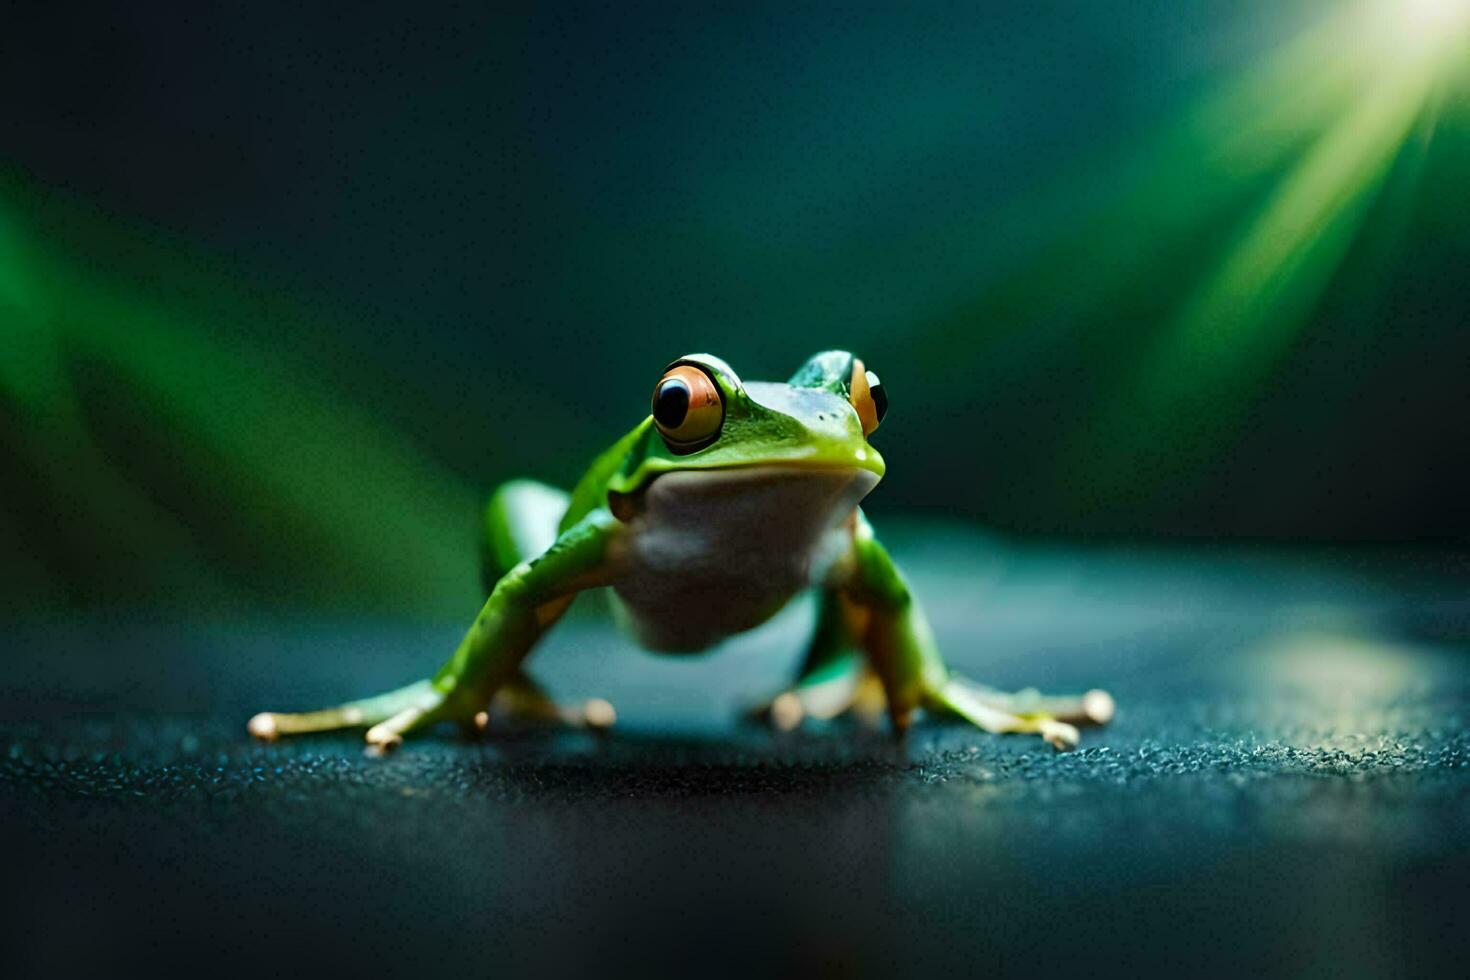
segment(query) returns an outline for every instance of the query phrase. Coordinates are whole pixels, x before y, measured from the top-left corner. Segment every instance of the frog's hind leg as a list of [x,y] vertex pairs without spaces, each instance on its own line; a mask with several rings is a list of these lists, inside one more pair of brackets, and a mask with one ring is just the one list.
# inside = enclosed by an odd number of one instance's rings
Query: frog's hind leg
[[783,732],[795,729],[807,718],[827,720],[849,713],[874,723],[884,711],[884,699],[881,683],[859,648],[855,633],[859,613],[835,591],[823,590],[818,596],[818,610],[814,633],[804,660],[792,685],[756,707],[751,714]]
[[491,495],[483,510],[479,545],[484,592],[488,594],[504,574],[521,562],[529,561],[545,552],[556,540],[560,524],[566,514],[571,499],[567,493],[553,486],[529,479],[514,479],[501,484]]

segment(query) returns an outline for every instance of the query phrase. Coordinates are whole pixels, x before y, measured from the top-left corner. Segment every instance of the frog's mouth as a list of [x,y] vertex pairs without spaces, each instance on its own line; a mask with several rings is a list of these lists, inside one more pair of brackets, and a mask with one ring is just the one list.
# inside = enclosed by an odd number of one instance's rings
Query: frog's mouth
[[879,483],[880,475],[864,467],[784,461],[735,466],[679,469],[652,473],[633,493],[608,492],[609,509],[621,521],[628,524],[646,515],[653,519],[728,521],[756,524],[763,522],[779,524],[795,516],[798,523],[830,525],[846,519],[853,509]]

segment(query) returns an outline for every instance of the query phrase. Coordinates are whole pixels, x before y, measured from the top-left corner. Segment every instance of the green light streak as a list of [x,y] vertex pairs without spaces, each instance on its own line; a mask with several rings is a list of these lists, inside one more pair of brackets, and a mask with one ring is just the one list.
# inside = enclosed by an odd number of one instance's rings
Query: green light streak
[[[1469,21],[1405,22],[1401,5],[1371,2],[1347,8],[1284,53],[1282,59],[1264,72],[1241,107],[1268,96],[1272,86],[1324,65],[1333,82],[1315,91],[1335,98],[1307,100],[1315,112],[1341,99],[1339,116],[1291,167],[1223,251],[1214,269],[1190,292],[1101,409],[1072,442],[1071,458],[1088,458],[1090,446],[1107,445],[1111,470],[1095,490],[1106,496],[1125,493],[1141,471],[1174,482],[1216,454],[1274,368],[1296,340],[1300,328],[1342,259],[1397,157],[1424,114]],[[1239,119],[1224,157],[1271,163],[1279,150],[1282,115],[1266,122],[1248,115]],[[1275,101],[1292,105],[1287,131],[1310,121],[1293,87],[1281,85]]]

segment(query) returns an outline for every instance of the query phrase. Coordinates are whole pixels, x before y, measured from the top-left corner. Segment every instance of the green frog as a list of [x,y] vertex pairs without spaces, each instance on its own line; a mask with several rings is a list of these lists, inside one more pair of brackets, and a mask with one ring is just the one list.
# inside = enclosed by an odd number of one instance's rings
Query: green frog
[[297,733],[363,726],[370,748],[378,753],[400,745],[404,736],[448,720],[483,730],[495,714],[603,729],[617,717],[611,705],[598,698],[572,707],[554,703],[525,669],[526,658],[580,592],[607,587],[635,639],[650,650],[671,653],[698,652],[767,621],[797,595],[816,589],[818,614],[808,647],[793,682],[755,710],[780,730],[850,712],[884,714],[901,738],[918,710],[961,718],[990,733],[1035,733],[1060,751],[1077,745],[1080,725],[1105,724],[1115,711],[1112,697],[1098,689],[1073,697],[1044,697],[1034,691],[1006,694],[947,670],[921,605],[858,505],[885,474],[885,461],[869,441],[888,410],[888,396],[877,375],[846,350],[814,354],[786,383],[743,382],[725,361],[705,353],[682,357],[667,366],[654,387],[650,415],[598,457],[570,493],[530,480],[513,480],[496,489],[485,508],[481,546],[489,597],[452,656],[432,677],[380,695],[305,714],[264,712],[249,720],[248,731],[264,740]]

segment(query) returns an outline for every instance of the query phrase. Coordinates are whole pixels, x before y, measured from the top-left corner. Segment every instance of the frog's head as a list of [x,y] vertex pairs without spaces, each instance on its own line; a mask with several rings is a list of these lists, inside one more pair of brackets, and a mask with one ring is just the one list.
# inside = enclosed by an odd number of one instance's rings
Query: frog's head
[[870,474],[864,482],[872,484],[884,474],[884,461],[868,440],[886,412],[887,400],[879,379],[848,351],[827,351],[812,356],[786,383],[742,382],[728,364],[713,355],[692,354],[670,363],[654,387],[650,417],[640,426],[625,463],[609,484],[613,494],[632,494],[661,473],[685,470],[720,470],[741,467],[771,466],[816,470],[857,470]]

